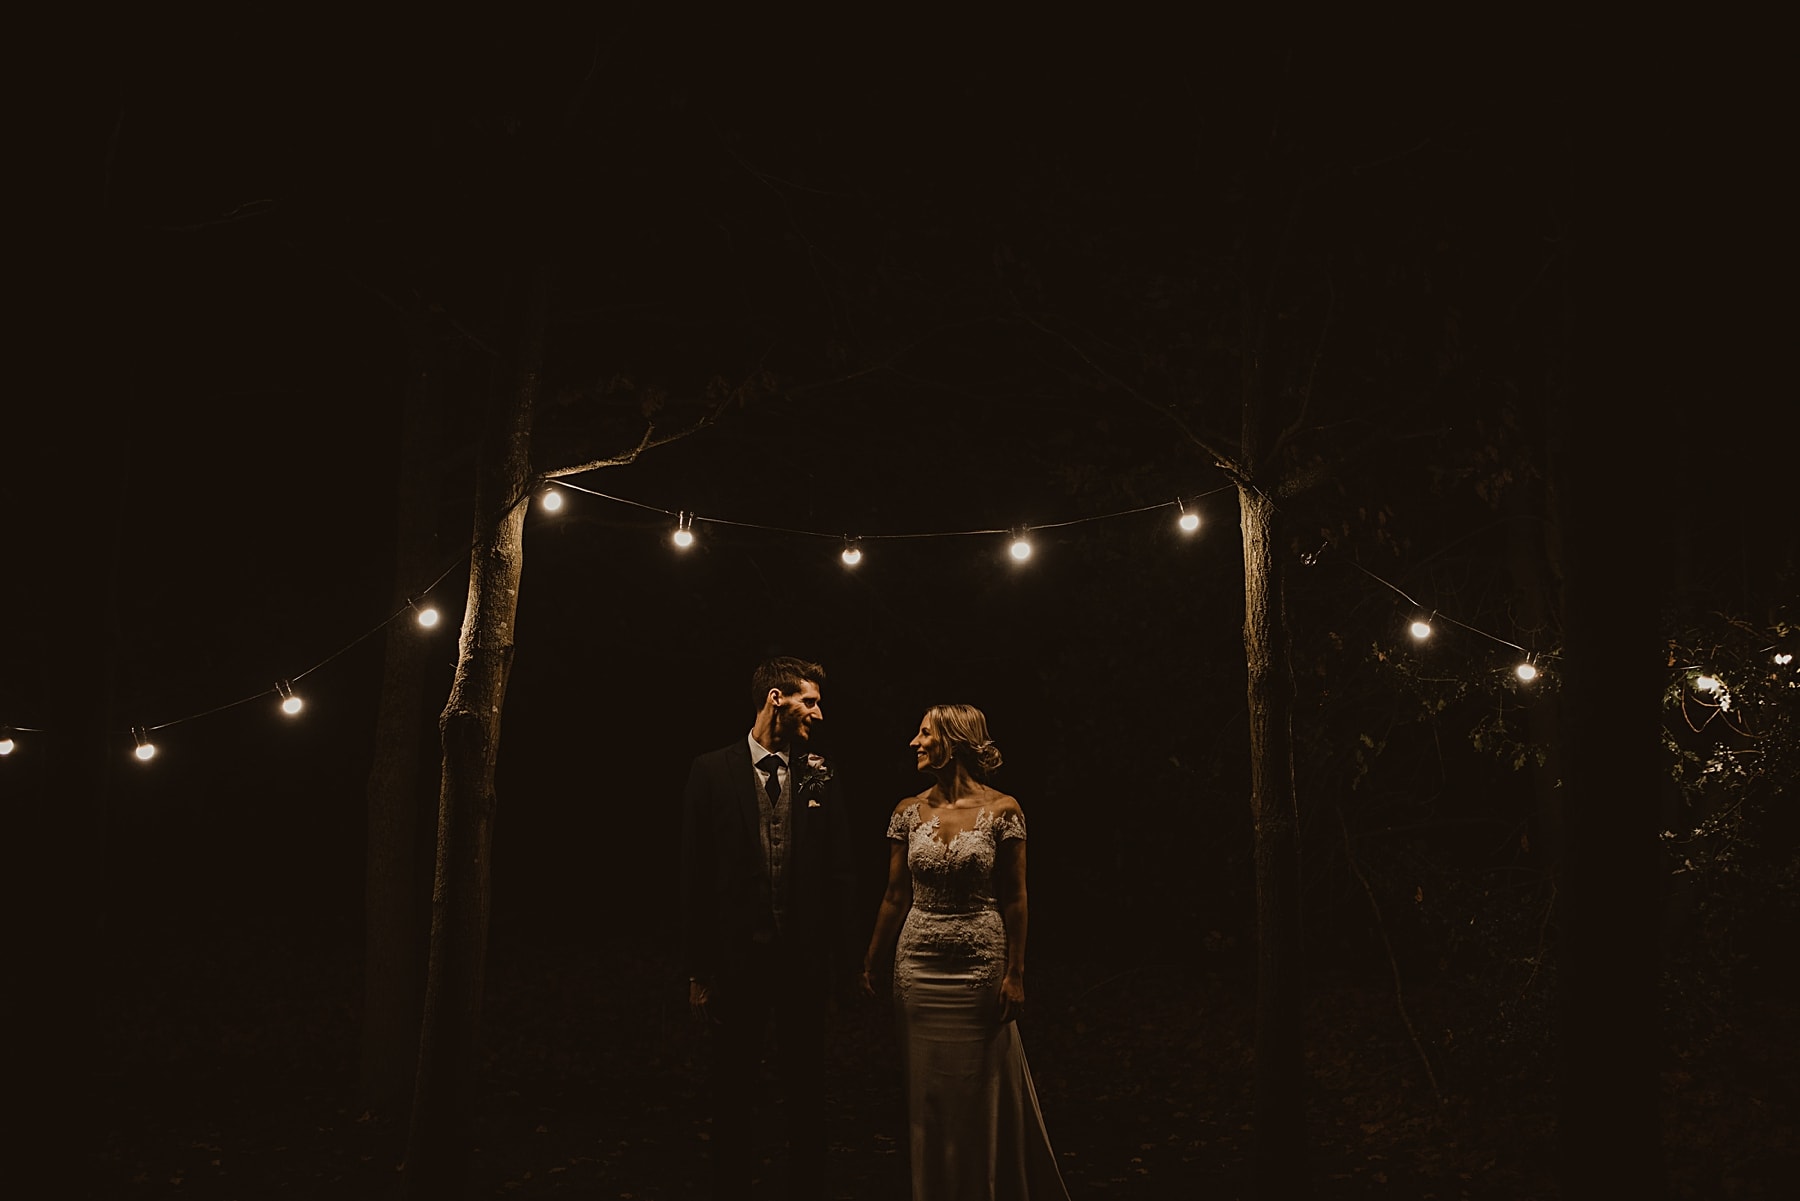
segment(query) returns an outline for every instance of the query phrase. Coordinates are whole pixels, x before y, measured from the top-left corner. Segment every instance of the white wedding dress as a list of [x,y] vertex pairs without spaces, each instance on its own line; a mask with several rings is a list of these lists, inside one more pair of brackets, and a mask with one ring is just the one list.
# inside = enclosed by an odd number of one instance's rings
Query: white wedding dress
[[905,1066],[913,1201],[1066,1201],[1067,1197],[1044,1126],[1016,1022],[1000,1023],[998,992],[1006,958],[1006,934],[992,884],[996,852],[1001,841],[1025,838],[1024,821],[1017,813],[997,817],[984,808],[972,828],[945,842],[938,836],[939,820],[914,803],[892,817],[887,837],[906,842],[913,900],[898,939],[894,977],[895,1005]]

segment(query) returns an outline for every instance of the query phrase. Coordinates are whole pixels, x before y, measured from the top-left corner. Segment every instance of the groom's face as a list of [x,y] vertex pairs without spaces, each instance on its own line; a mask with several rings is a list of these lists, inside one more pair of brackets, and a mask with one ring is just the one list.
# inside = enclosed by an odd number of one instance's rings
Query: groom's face
[[784,739],[804,743],[809,741],[814,727],[822,722],[821,694],[816,684],[810,681],[802,681],[798,691],[782,696],[774,714],[775,729]]

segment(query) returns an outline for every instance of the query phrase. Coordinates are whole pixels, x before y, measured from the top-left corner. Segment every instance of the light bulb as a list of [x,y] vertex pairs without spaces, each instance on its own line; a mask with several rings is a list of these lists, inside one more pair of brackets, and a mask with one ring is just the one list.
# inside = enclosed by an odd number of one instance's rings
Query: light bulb
[[426,606],[418,611],[417,620],[419,625],[428,628],[434,627],[439,622],[439,613],[434,607]]
[[1178,526],[1183,532],[1190,533],[1197,531],[1200,525],[1200,519],[1198,514],[1191,512],[1185,512],[1178,518]]
[[282,712],[290,716],[298,714],[303,709],[303,702],[293,691],[290,681],[282,680],[277,683],[276,689],[281,699],[280,708]]
[[553,489],[549,489],[543,494],[541,502],[542,506],[546,511],[555,512],[562,507],[563,501],[560,493]]
[[156,753],[156,747],[148,741],[142,741],[136,747],[134,753],[137,759],[141,761],[149,761]]
[[1792,662],[1793,657],[1791,653],[1779,653],[1774,656],[1774,662],[1778,665],[1785,666]]
[[692,516],[684,511],[678,514],[678,525],[672,536],[672,540],[675,546],[682,549],[690,547],[695,541],[692,531]]
[[672,537],[674,543],[677,547],[685,549],[693,544],[695,538],[689,529],[681,528],[674,532]]
[[860,563],[862,556],[858,542],[847,542],[841,553],[841,560],[845,565],[853,567]]
[[1432,626],[1426,621],[1421,619],[1410,623],[1410,633],[1415,639],[1423,640],[1431,636]]
[[1518,665],[1515,669],[1515,674],[1520,681],[1529,683],[1537,677],[1538,672],[1534,665],[1529,662],[1525,662]]
[[1016,561],[1022,562],[1028,559],[1032,553],[1032,546],[1028,539],[1028,531],[1026,527],[1019,527],[1013,534],[1009,552]]
[[1720,690],[1721,684],[1717,678],[1709,675],[1699,675],[1694,682],[1694,687],[1700,692],[1715,692]]
[[15,740],[9,734],[0,736],[0,756],[10,755],[14,750],[16,746]]

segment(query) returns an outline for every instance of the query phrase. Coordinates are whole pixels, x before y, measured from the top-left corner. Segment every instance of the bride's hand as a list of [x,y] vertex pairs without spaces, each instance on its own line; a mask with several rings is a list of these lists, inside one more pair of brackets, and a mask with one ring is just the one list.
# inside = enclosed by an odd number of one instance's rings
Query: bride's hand
[[863,996],[871,1000],[879,1000],[879,995],[875,987],[872,970],[866,967],[862,971],[859,978],[860,988]]
[[1018,1020],[1023,1014],[1025,1003],[1025,995],[1022,973],[1007,972],[1002,978],[999,991],[1000,1007],[1000,1019],[1003,1023]]

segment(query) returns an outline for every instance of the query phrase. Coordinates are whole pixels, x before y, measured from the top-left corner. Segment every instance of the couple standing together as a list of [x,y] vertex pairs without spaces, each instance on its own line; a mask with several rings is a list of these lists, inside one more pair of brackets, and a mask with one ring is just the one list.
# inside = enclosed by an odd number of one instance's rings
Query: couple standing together
[[[710,1030],[714,1196],[749,1197],[762,1052],[771,1025],[785,1100],[790,1198],[825,1197],[824,1027],[833,973],[860,939],[853,901],[850,821],[829,764],[807,748],[822,720],[823,667],[795,658],[775,658],[760,664],[751,678],[755,716],[748,735],[694,760],[685,794],[681,856],[682,925],[691,1011]],[[888,826],[889,876],[862,964],[861,991],[871,998],[890,961],[909,1126],[914,1201],[1066,1200],[1013,1019],[1023,1010],[1027,919],[1024,821],[1017,801],[985,783],[1001,760],[979,709],[949,704],[929,709],[911,743],[919,770],[933,778],[932,787],[897,804]]]

